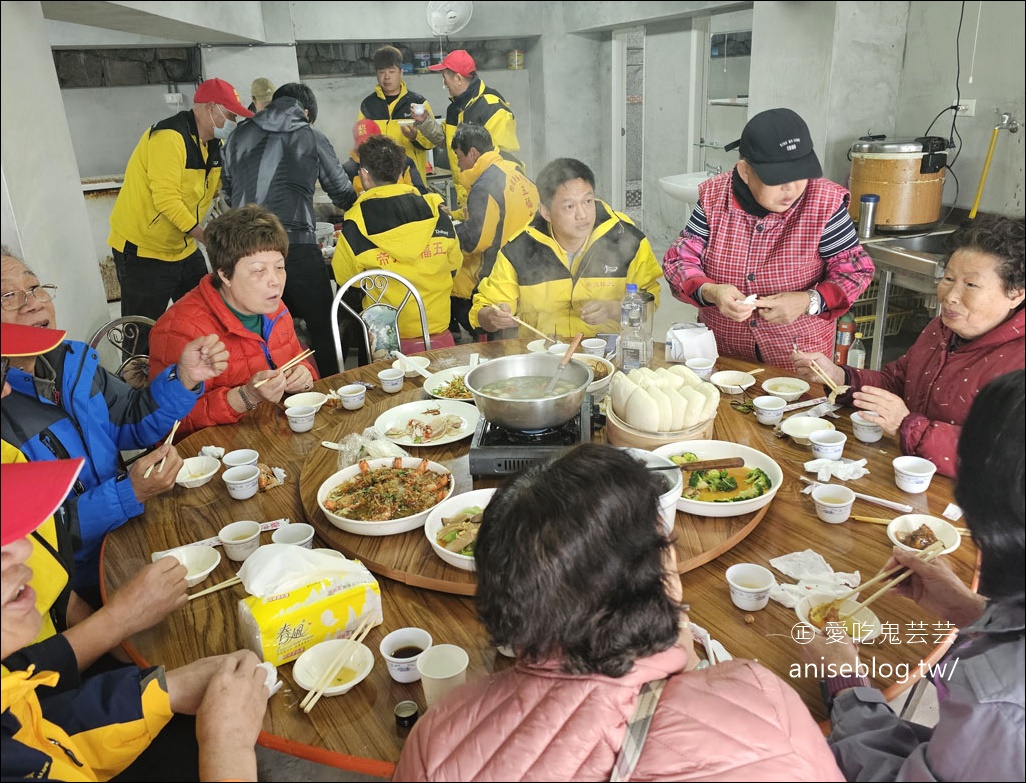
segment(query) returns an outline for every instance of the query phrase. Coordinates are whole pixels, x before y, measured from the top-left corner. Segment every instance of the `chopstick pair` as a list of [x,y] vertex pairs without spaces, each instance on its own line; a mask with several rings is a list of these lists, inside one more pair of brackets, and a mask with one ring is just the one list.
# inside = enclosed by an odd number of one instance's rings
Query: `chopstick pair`
[[206,595],[241,583],[241,577],[235,576],[212,586],[197,593],[188,596],[188,600],[192,600]]
[[[865,516],[851,516],[856,521],[867,523],[883,525],[888,525],[892,520],[884,518],[871,517]],[[970,535],[970,531],[966,528],[954,526],[952,528],[962,536]]]
[[368,615],[358,626],[351,637],[345,641],[349,642],[341,646],[338,653],[317,682],[300,703],[304,713],[309,713],[338,674],[349,662],[373,626],[372,616]]
[[[314,349],[308,349],[277,368],[278,372],[283,372],[293,367],[310,356],[315,352]],[[270,376],[253,384],[254,389],[258,388],[276,376]]]
[[[162,472],[167,458],[167,454],[157,463],[151,464],[146,470],[143,475],[144,479],[148,479],[153,472],[155,465],[158,473]],[[169,434],[165,440],[164,445],[171,444],[181,422],[176,419]]]
[[809,366],[813,371],[824,383],[832,391],[836,393],[839,387],[819,365],[814,360]]
[[[904,572],[887,582],[868,598],[861,602],[856,604],[851,614],[867,607],[892,588],[912,575],[913,572],[909,569],[905,569]],[[923,549],[917,556],[924,562],[930,562],[940,556],[944,546],[942,542],[938,541]]]
[[506,315],[517,323],[533,332],[549,342],[557,343],[557,341],[511,313],[507,313]]

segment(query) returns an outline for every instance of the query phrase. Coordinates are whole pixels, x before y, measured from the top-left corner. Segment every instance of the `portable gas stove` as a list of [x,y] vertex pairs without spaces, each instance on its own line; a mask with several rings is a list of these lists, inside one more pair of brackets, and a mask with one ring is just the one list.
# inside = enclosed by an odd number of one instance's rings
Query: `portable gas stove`
[[469,469],[472,476],[498,476],[514,474],[536,463],[557,455],[578,444],[590,442],[592,429],[592,414],[593,400],[591,395],[585,395],[579,413],[562,425],[539,431],[525,431],[511,430],[492,423],[481,416],[471,442],[469,453]]

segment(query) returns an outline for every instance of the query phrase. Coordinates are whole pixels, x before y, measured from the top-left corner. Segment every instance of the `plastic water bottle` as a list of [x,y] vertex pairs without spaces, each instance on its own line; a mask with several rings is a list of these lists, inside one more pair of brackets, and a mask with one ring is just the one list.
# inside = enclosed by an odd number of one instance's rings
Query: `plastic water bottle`
[[856,332],[854,336],[855,338],[848,351],[847,364],[848,366],[861,369],[865,367],[866,350],[862,338],[862,332]]
[[651,358],[651,335],[645,315],[646,306],[644,299],[639,292],[636,284],[627,284],[626,292],[621,305],[621,323],[619,343],[619,359],[620,369],[626,372],[630,370],[649,366]]

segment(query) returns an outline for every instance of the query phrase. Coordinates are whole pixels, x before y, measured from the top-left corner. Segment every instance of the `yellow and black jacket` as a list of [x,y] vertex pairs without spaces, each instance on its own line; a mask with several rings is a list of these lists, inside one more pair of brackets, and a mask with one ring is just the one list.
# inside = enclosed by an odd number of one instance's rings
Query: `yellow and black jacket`
[[[513,313],[542,332],[568,339],[581,332],[587,337],[603,332],[619,332],[619,319],[592,325],[585,323],[580,316],[581,306],[592,300],[609,301],[623,299],[627,283],[636,283],[639,289],[651,292],[658,307],[661,269],[645,236],[625,214],[615,212],[603,202],[596,200],[596,221],[591,235],[570,265],[566,252],[552,237],[549,224],[538,214],[531,223],[501,248],[491,274],[480,281],[470,314],[470,323],[476,327],[480,326],[478,314],[482,307],[508,303]],[[521,327],[521,337],[531,334]]]
[[472,297],[480,280],[490,274],[501,246],[518,231],[526,226],[534,215],[539,203],[537,188],[515,164],[501,157],[495,150],[482,154],[472,168],[462,173],[462,182],[468,193],[465,221],[455,227],[463,254],[463,263],[454,281],[453,296],[468,299]]
[[125,253],[126,242],[135,245],[137,256],[177,262],[196,252],[196,242],[188,233],[202,221],[221,183],[221,148],[219,140],[200,141],[193,111],[188,109],[162,121],[144,131],[127,164],[124,182],[111,213],[108,246]]
[[407,153],[414,162],[422,180],[426,181],[427,150],[435,146],[427,137],[419,133],[415,140],[407,139],[400,129],[399,120],[412,119],[410,104],[415,103],[424,105],[426,113],[431,114],[432,110],[425,97],[418,93],[408,91],[405,82],[401,82],[399,94],[390,100],[384,94],[380,86],[376,86],[374,92],[366,97],[361,103],[358,118],[374,120],[380,127],[383,134],[395,140]]
[[[483,126],[491,136],[494,147],[502,157],[514,163],[523,171],[523,163],[513,154],[520,149],[516,128],[516,120],[508,102],[499,92],[486,86],[479,78],[474,78],[461,96],[451,99],[444,124],[445,146],[460,208],[466,204],[468,188],[462,184],[455,152],[451,149],[452,139],[460,123],[469,123]],[[462,213],[456,217],[462,218]]]
[[[387,269],[412,282],[424,301],[430,335],[448,330],[450,320],[450,299],[454,274],[462,262],[462,254],[451,219],[439,207],[443,198],[437,194],[421,195],[410,185],[390,184],[364,191],[345,215],[332,263],[336,280],[340,285],[356,274],[367,270]],[[400,337],[404,339],[421,337],[421,328],[416,306],[411,301],[400,313],[398,323]],[[397,307],[404,296],[399,287],[391,286],[382,300]],[[372,303],[365,299],[364,307]]]

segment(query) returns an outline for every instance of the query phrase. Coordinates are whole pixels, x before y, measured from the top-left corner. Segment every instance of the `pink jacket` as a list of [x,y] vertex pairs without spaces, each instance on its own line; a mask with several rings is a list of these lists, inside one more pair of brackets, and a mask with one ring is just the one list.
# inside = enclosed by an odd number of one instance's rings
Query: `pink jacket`
[[675,647],[637,662],[631,671],[621,678],[566,674],[554,663],[537,666],[518,664],[512,669],[459,688],[429,710],[414,727],[404,746],[393,780],[517,781],[608,780],[642,684],[672,675],[662,695],[632,780],[819,780],[843,780],[822,733],[793,689],[753,661],[735,661],[684,674],[686,655],[681,647]]
[[[937,318],[930,322],[905,354],[879,371],[861,370],[846,367],[852,392],[867,386],[882,388],[901,396],[910,412],[899,428],[901,453],[925,457],[935,463],[941,475],[954,476],[956,471],[956,449],[962,426],[974,397],[986,383],[1003,374],[1026,367],[1026,311],[1021,308],[1009,319],[986,334],[960,346],[954,351],[948,350],[953,333]],[[851,395],[847,394],[840,402],[850,404]]]

